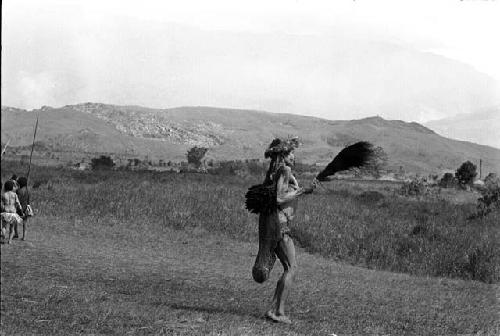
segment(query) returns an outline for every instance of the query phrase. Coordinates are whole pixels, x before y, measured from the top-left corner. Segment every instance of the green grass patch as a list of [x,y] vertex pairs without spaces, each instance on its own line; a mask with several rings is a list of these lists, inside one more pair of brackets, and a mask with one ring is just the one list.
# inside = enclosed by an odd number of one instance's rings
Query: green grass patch
[[[1,245],[1,287],[0,335],[368,335],[498,335],[500,328],[497,311],[498,284],[488,284],[497,263],[497,244],[494,217],[488,216],[478,221],[466,221],[464,216],[475,207],[471,204],[460,205],[444,200],[420,200],[395,197],[398,185],[335,181],[303,201],[292,231],[309,254],[298,248],[298,275],[287,304],[287,311],[294,322],[291,326],[277,325],[265,320],[263,316],[281,271],[277,263],[269,281],[261,286],[252,280],[251,269],[257,250],[257,218],[244,209],[243,196],[248,186],[258,181],[252,177],[216,176],[143,172],[78,172],[61,169],[34,167],[32,181],[45,180],[31,193],[36,215],[30,222],[28,241],[14,240],[13,245]],[[2,179],[22,169],[2,165]],[[484,280],[480,282],[426,276],[443,274],[447,277]],[[425,275],[417,277],[377,269]]]
[[[415,199],[400,197],[395,191],[399,186],[392,183],[381,183],[332,181],[312,195],[302,198],[292,231],[295,240],[308,251],[355,265],[416,275],[442,276],[494,283],[500,282],[500,215],[497,211],[483,218],[467,219],[475,210],[475,204],[456,204],[443,198]],[[258,181],[255,177],[240,178],[236,176],[118,171],[74,171],[62,169],[37,167],[33,171],[31,182],[44,180],[43,184],[32,190],[32,203],[38,215],[55,217],[67,220],[79,220],[98,230],[101,225],[117,225],[124,229],[161,231],[164,227],[222,233],[231,238],[255,242],[257,233],[257,217],[247,212],[244,206],[244,195],[248,187]],[[19,170],[16,166],[9,166],[1,173]]]

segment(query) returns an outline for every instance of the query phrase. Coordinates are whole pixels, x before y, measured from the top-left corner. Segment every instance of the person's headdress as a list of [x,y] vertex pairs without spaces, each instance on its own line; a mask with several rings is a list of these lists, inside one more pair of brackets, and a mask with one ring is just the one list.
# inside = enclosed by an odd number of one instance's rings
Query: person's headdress
[[292,138],[284,139],[276,138],[272,141],[268,148],[265,152],[265,158],[269,158],[278,155],[285,155],[289,153],[295,149],[299,146],[299,141],[297,136]]

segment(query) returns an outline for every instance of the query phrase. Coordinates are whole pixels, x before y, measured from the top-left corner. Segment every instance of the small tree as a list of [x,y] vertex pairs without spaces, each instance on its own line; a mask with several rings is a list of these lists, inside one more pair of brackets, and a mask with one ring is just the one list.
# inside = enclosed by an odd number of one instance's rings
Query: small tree
[[188,163],[192,164],[197,168],[201,167],[202,161],[202,160],[209,148],[199,147],[196,146],[192,148],[187,152],[187,157]]
[[100,169],[110,169],[114,167],[115,165],[114,161],[108,156],[102,155],[98,158],[93,158],[91,161],[91,166],[93,170]]
[[456,178],[457,178],[458,182],[461,186],[470,185],[473,183],[475,177],[476,177],[477,173],[476,169],[477,169],[476,165],[469,161],[466,161],[458,168],[455,174]]
[[439,182],[439,186],[443,188],[447,188],[454,187],[457,185],[457,180],[452,173],[445,173]]

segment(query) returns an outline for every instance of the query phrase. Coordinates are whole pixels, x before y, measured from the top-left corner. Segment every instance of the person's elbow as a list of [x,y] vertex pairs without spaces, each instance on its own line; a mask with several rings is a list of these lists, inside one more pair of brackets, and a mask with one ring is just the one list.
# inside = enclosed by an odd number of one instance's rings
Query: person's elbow
[[280,205],[289,202],[293,200],[300,194],[300,190],[295,191],[291,192],[290,192],[281,196],[282,197],[278,196],[277,199],[277,204]]
[[277,198],[277,204],[280,205],[281,205],[289,201],[290,200],[290,196],[286,194],[282,194],[284,195],[278,195]]

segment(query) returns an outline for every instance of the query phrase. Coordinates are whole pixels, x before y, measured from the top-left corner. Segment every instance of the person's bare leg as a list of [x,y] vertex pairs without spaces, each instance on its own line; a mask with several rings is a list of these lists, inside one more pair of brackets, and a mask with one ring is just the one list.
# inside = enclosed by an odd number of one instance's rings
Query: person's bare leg
[[277,305],[276,314],[279,316],[285,316],[285,303],[290,291],[295,275],[297,267],[294,244],[292,239],[286,234],[283,239],[279,244],[281,248],[277,250],[277,255],[280,260],[284,266],[285,270],[278,284],[277,289],[278,289],[277,296]]
[[277,308],[278,290],[278,284],[275,290],[273,297],[271,301],[269,310],[266,313],[266,317],[276,321],[278,319],[275,313]]
[[23,235],[22,240],[25,241],[26,239],[27,223],[27,222],[28,221],[26,217],[23,221]]
[[285,303],[290,291],[296,271],[297,266],[293,241],[289,236],[285,234],[283,239],[279,242],[276,253],[284,268],[284,272],[277,284],[275,292],[272,301],[273,309],[267,312],[266,316],[278,322],[291,323],[290,319],[285,315]]
[[15,225],[14,228],[14,234],[13,238],[17,238],[19,237],[18,232],[18,225]]
[[9,238],[7,243],[10,244],[11,244],[13,238],[16,230],[15,231],[15,226],[14,224],[10,224],[9,233]]
[[277,308],[278,294],[278,284],[275,289],[273,297],[270,304],[270,309],[267,311],[273,313],[275,312]]

